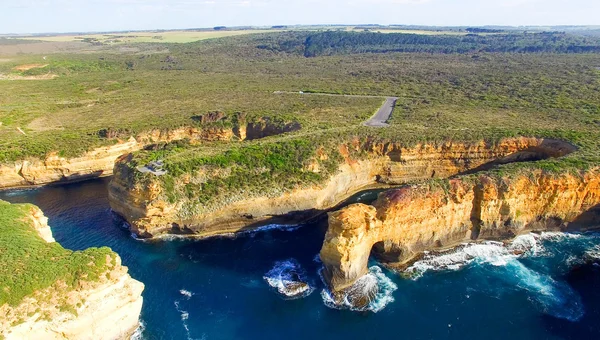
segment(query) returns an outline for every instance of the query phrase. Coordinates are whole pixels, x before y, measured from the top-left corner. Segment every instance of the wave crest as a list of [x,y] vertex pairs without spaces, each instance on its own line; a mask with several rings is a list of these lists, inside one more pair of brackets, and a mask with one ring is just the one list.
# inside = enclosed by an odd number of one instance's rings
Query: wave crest
[[305,271],[295,259],[288,259],[288,260],[276,262],[271,270],[265,274],[264,279],[271,287],[276,289],[278,293],[289,299],[293,299],[305,297],[311,294],[315,288],[309,284],[309,281]]
[[[468,265],[476,266],[477,270],[483,272],[477,274],[495,278],[498,282],[502,283],[501,287],[503,291],[517,290],[524,291],[529,295],[529,300],[543,312],[552,316],[573,321],[580,319],[584,313],[581,297],[569,286],[565,283],[554,280],[549,273],[541,272],[527,267],[520,259],[528,257],[548,257],[554,254],[550,247],[544,247],[544,242],[568,242],[581,239],[584,235],[552,232],[538,234],[533,233],[517,237],[510,243],[506,244],[498,242],[466,243],[448,251],[426,253],[423,259],[417,261],[404,271],[415,281],[429,271],[435,271],[458,270]],[[476,286],[475,290],[490,292],[495,289],[486,285]],[[566,260],[577,261],[570,257]],[[594,254],[593,249],[588,254]]]
[[[371,266],[367,274],[360,278],[352,287],[345,291],[343,296],[336,296],[326,288],[322,290],[321,295],[324,303],[327,307],[335,309],[346,309],[354,311],[370,311],[376,313],[384,309],[389,303],[394,302],[393,294],[398,288],[396,284],[388,277],[383,272],[381,268],[377,266]],[[359,299],[369,299],[363,303],[356,304]]]

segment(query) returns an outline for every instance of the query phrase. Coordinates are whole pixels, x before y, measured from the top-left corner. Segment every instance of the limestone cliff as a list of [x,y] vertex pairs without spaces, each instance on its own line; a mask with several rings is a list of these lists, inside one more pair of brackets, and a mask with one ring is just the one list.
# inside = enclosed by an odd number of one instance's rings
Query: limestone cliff
[[558,175],[537,170],[506,178],[490,175],[448,180],[441,185],[424,185],[407,186],[382,193],[372,205],[356,204],[329,214],[329,226],[320,255],[324,265],[324,276],[333,291],[341,291],[348,288],[367,272],[367,261],[372,251],[381,261],[398,264],[409,260],[425,250],[450,246],[465,240],[512,238],[522,232],[534,230],[575,230],[600,224],[600,171],[596,169],[574,174],[566,173]]
[[[127,268],[121,265],[121,258],[107,256],[107,271],[94,281],[80,281],[76,287],[71,287],[62,281],[57,281],[50,287],[26,297],[16,307],[6,303],[0,306],[0,338],[11,339],[83,339],[104,339],[108,340],[125,338],[132,334],[139,325],[139,319],[143,300],[141,294],[144,288],[143,284],[131,278],[127,273]],[[50,229],[47,224],[47,219],[38,207],[32,207],[25,217],[27,223],[48,243],[55,243]]]
[[208,141],[225,141],[255,139],[266,137],[287,132],[299,130],[301,126],[297,123],[290,123],[279,126],[271,123],[266,117],[255,122],[243,123],[235,127],[186,127],[165,130],[155,129],[137,135],[126,140],[120,141],[114,145],[97,148],[86,153],[80,157],[70,158],[60,157],[56,152],[48,154],[44,159],[31,158],[18,161],[11,164],[0,164],[0,189],[34,186],[60,182],[72,182],[87,179],[112,175],[114,164],[118,157],[158,143],[167,143],[184,139],[189,140],[192,144]]
[[[563,156],[575,150],[573,146],[562,141],[531,138],[514,138],[501,141],[495,144],[480,142],[465,143],[449,142],[436,144],[426,143],[408,147],[398,143],[357,139],[345,144],[341,144],[337,150],[316,149],[313,161],[306,164],[304,171],[320,172],[318,159],[326,159],[338,152],[343,161],[339,166],[338,171],[321,184],[308,187],[301,186],[275,195],[253,196],[229,196],[226,201],[214,203],[210,206],[202,207],[202,211],[190,213],[187,207],[193,204],[193,198],[184,198],[173,203],[166,197],[164,185],[158,178],[145,181],[136,180],[135,169],[128,166],[131,156],[124,156],[116,164],[114,177],[109,187],[109,196],[112,209],[127,219],[135,233],[144,237],[152,237],[167,233],[183,233],[199,237],[204,237],[255,228],[270,223],[298,223],[334,207],[355,193],[366,188],[381,187],[432,178],[444,178],[461,173],[484,168],[496,164]],[[174,185],[183,187],[190,182],[198,181],[207,174],[199,172],[188,174]]]

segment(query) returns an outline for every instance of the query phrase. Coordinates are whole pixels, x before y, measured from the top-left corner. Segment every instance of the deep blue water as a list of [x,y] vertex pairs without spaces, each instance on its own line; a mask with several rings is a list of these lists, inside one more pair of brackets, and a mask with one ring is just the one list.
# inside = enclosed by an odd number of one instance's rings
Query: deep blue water
[[[40,206],[48,217],[56,240],[68,249],[79,250],[94,246],[108,246],[120,254],[132,277],[145,283],[143,315],[143,339],[466,339],[600,339],[600,267],[582,259],[600,255],[600,236],[593,234],[569,236],[558,234],[522,237],[513,247],[528,246],[527,255],[515,257],[510,250],[494,243],[469,247],[452,253],[425,259],[412,268],[412,278],[382,270],[384,288],[392,294],[382,298],[379,304],[390,302],[377,313],[333,309],[326,306],[321,294],[323,286],[317,273],[320,266],[315,257],[319,252],[326,226],[325,220],[291,231],[271,230],[233,238],[221,238],[199,241],[137,242],[110,211],[106,194],[106,180],[96,180],[78,184],[0,193],[0,198],[12,202],[29,202]],[[276,262],[294,258],[303,267],[315,289],[312,294],[302,299],[285,300],[262,279]]]

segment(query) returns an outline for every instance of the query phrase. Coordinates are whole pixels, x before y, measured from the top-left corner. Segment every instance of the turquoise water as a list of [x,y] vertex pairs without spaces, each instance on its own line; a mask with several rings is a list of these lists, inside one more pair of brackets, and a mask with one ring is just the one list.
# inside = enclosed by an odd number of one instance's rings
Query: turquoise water
[[[325,220],[290,231],[270,230],[233,238],[221,238],[199,241],[176,240],[155,242],[144,242],[133,239],[120,220],[111,214],[106,197],[106,179],[70,185],[0,193],[0,199],[16,202],[29,202],[40,206],[47,215],[55,237],[64,247],[75,250],[96,246],[108,246],[119,253],[134,278],[145,283],[142,339],[466,339],[596,339],[600,338],[600,268],[592,263],[595,256],[600,256],[600,236],[593,234],[578,235],[550,234],[522,236],[508,248],[494,242],[466,246],[445,254],[431,254],[402,275],[372,266],[373,278],[383,292],[370,308],[376,312],[357,312],[329,307],[318,273],[320,265],[316,256],[320,249],[326,226]],[[303,298],[288,300],[267,284],[264,277],[277,262],[299,265],[311,285],[312,292]],[[524,256],[514,256],[514,249],[526,251]]]

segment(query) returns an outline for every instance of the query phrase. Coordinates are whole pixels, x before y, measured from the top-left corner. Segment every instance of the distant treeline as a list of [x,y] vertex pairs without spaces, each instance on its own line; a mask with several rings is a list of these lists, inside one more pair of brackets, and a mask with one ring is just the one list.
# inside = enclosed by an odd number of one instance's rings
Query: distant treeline
[[359,32],[327,31],[316,33],[290,33],[282,35],[277,38],[267,38],[257,47],[274,51],[292,53],[302,53],[307,57],[362,53],[410,52],[439,53],[447,54],[456,53],[501,52],[508,53],[600,53],[600,38],[576,36],[558,32],[493,34],[487,35],[470,34],[462,35],[434,35],[391,33]]
[[472,33],[501,33],[505,31],[498,29],[494,29],[480,28],[477,27],[473,28],[467,28],[466,31]]

